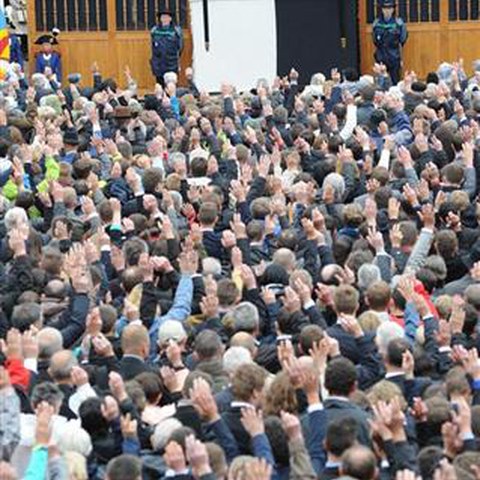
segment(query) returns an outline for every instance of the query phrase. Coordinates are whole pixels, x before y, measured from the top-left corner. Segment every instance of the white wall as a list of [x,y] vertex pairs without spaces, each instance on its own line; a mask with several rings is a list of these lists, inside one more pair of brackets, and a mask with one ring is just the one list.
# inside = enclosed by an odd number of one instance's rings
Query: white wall
[[203,4],[202,0],[191,0],[192,31],[193,37],[193,61],[197,85],[201,90],[218,91],[222,82],[232,83],[241,90],[248,90],[254,86],[258,78],[266,78],[270,82],[275,78],[277,67],[277,58],[275,6],[275,0],[209,0],[210,49],[207,53],[205,48],[204,33]]

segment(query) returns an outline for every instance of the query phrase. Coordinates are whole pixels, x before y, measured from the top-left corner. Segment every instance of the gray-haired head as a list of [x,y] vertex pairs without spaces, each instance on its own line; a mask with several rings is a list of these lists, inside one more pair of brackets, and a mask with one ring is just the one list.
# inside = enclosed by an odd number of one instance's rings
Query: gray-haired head
[[58,443],[59,446],[62,452],[67,452],[71,451],[76,452],[85,457],[89,456],[92,450],[92,444],[90,436],[86,431],[77,424],[73,422],[67,422],[62,428]]
[[222,272],[222,266],[219,260],[213,257],[207,257],[202,260],[202,271],[204,276],[212,275],[213,276],[220,276]]
[[237,332],[244,331],[252,334],[258,330],[259,326],[259,313],[257,307],[253,303],[249,302],[242,302],[234,308],[232,312],[232,316],[234,324],[234,331]]
[[233,346],[226,351],[223,356],[223,365],[224,369],[230,376],[234,375],[236,371],[241,365],[248,364],[253,362],[252,357],[250,352],[247,348],[240,346]]
[[153,450],[156,452],[162,452],[164,449],[171,435],[177,430],[182,427],[182,423],[175,418],[169,418],[162,421],[156,425],[154,432],[150,438]]
[[57,410],[59,409],[64,397],[63,393],[57,385],[51,382],[43,382],[36,385],[33,390],[30,398],[32,407],[35,409],[40,403],[45,402],[52,406]]
[[169,340],[173,340],[178,343],[186,339],[187,338],[187,334],[181,322],[174,320],[167,320],[162,323],[158,331],[158,344],[163,346],[167,344]]
[[72,351],[68,350],[62,350],[55,353],[51,358],[50,362],[49,373],[52,379],[57,382],[63,382],[67,381],[71,378],[71,374],[73,367],[78,365],[78,362]]
[[340,174],[334,173],[329,173],[325,178],[323,184],[323,189],[325,189],[326,185],[330,185],[333,187],[335,194],[335,201],[339,202],[342,200],[345,192],[345,183],[344,179]]
[[391,341],[395,339],[404,337],[404,331],[401,326],[394,322],[383,322],[377,329],[375,341],[377,345],[380,354],[386,354],[388,345]]
[[178,76],[176,73],[171,71],[172,72],[166,72],[164,75],[164,80],[166,86],[168,83],[172,83],[177,84]]
[[26,211],[22,208],[18,207],[14,207],[6,212],[4,220],[7,231],[17,228],[23,225],[28,224],[28,217]]
[[377,281],[381,280],[381,275],[380,270],[378,266],[373,264],[362,264],[357,273],[358,277],[358,287],[363,290],[367,290],[369,286]]
[[464,297],[466,302],[470,304],[478,310],[480,310],[480,284],[474,284],[467,287],[464,293]]
[[445,261],[443,257],[439,255],[430,255],[425,261],[425,268],[429,269],[436,275],[439,280],[445,280],[447,273],[447,267]]
[[62,350],[63,346],[63,338],[59,330],[51,327],[45,327],[39,331],[37,337],[39,349],[38,359],[43,360],[49,360],[58,351]]

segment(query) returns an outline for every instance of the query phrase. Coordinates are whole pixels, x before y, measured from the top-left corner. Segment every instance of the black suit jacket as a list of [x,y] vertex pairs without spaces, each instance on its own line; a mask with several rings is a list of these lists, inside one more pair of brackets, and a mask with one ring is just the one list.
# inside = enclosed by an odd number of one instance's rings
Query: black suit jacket
[[325,469],[318,474],[318,479],[321,480],[333,480],[339,477],[340,475],[339,468],[337,467],[325,467]]
[[405,375],[401,374],[386,378],[386,380],[391,382],[395,384],[399,387],[408,403],[411,405],[414,397],[421,397],[425,389],[433,383],[429,378],[423,377],[415,378],[411,379],[407,379]]
[[351,360],[354,364],[358,364],[360,361],[360,357],[355,338],[354,336],[348,333],[338,324],[335,324],[330,327],[327,330],[328,335],[338,341],[341,355]]
[[77,417],[74,412],[70,409],[68,404],[70,396],[74,394],[76,390],[73,386],[62,384],[58,384],[58,386],[62,392],[64,396],[62,402],[59,413],[60,415],[65,417],[68,419],[76,419]]
[[239,455],[252,455],[253,453],[251,446],[251,441],[250,436],[243,426],[241,422],[241,407],[230,407],[230,408],[222,413],[222,417],[226,423],[234,437],[237,443],[239,450]]
[[131,380],[138,375],[145,372],[151,371],[150,366],[144,361],[139,358],[131,356],[123,356],[120,361],[120,365],[119,372],[125,381]]
[[358,426],[358,431],[357,438],[360,443],[370,448],[371,446],[370,431],[368,421],[368,413],[348,400],[341,400],[333,398],[325,400],[324,405],[327,418],[327,425],[336,420],[346,418],[350,418],[356,421]]

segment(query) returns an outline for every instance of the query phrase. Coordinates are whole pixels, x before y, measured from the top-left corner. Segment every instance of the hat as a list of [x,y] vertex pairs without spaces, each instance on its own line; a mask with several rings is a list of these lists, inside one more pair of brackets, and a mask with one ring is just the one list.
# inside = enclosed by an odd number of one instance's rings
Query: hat
[[395,8],[396,4],[395,0],[381,0],[379,3],[380,7],[383,8]]
[[170,340],[174,340],[175,342],[179,342],[186,339],[187,335],[185,330],[181,322],[173,320],[167,320],[161,324],[158,333],[158,344],[166,344]]
[[173,14],[171,10],[167,8],[166,8],[159,10],[157,14],[157,17],[160,17],[162,15],[168,15],[172,17],[173,17]]
[[129,119],[132,117],[132,113],[129,107],[121,106],[117,106],[114,111],[114,118],[119,119]]
[[411,84],[412,91],[422,93],[426,91],[427,87],[427,86],[424,82],[418,81],[416,81]]
[[79,139],[77,131],[73,129],[68,129],[63,133],[63,138],[64,144],[75,146],[80,144]]
[[46,34],[39,36],[35,42],[36,45],[42,45],[47,43],[53,45],[58,45],[58,41],[57,40],[53,35],[49,34]]
[[81,80],[82,77],[80,73],[72,73],[68,75],[67,79],[70,84],[78,84]]

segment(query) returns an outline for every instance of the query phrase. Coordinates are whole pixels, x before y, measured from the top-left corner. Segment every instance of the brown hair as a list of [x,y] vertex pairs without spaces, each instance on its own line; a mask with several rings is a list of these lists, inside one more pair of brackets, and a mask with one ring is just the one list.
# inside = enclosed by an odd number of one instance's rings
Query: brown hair
[[389,286],[386,282],[382,281],[377,281],[370,285],[366,292],[366,296],[367,302],[370,308],[374,310],[385,310],[390,302],[391,296],[391,291]]
[[335,310],[337,314],[342,314],[351,315],[355,314],[358,308],[359,304],[359,294],[357,290],[353,287],[349,285],[340,285],[335,289],[334,296],[334,302]]
[[298,403],[295,389],[292,384],[288,375],[286,372],[280,372],[275,377],[266,394],[264,412],[264,416],[273,415],[280,416],[281,410],[291,413],[298,413]]
[[232,381],[232,392],[235,399],[239,401],[249,402],[255,391],[258,391],[263,389],[267,375],[266,371],[256,364],[247,364],[235,372]]

